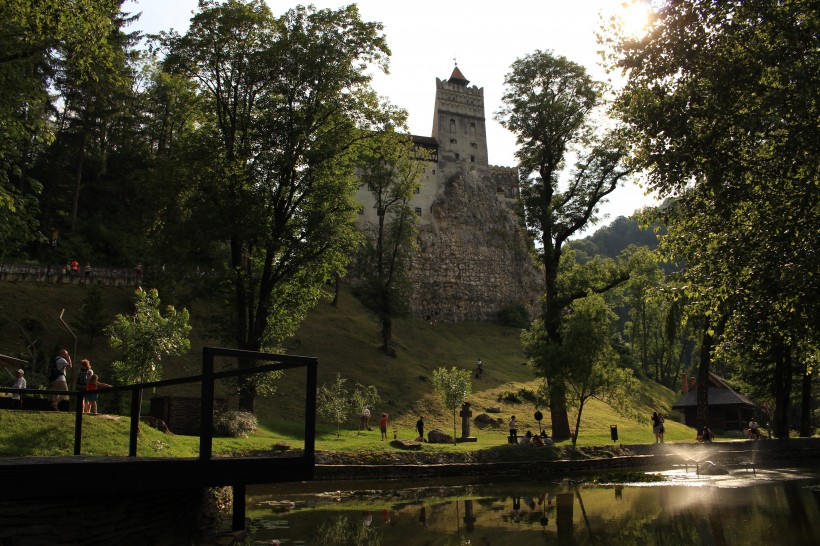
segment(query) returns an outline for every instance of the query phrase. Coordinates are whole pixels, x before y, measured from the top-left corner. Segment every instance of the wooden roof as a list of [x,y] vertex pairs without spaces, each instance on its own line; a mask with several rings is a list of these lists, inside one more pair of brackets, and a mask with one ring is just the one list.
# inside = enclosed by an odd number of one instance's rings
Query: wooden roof
[[[753,408],[758,407],[747,398],[733,390],[723,379],[712,373],[709,374],[708,400],[708,406],[740,405]],[[695,386],[681,397],[672,407],[674,409],[681,409],[697,406],[697,387]]]

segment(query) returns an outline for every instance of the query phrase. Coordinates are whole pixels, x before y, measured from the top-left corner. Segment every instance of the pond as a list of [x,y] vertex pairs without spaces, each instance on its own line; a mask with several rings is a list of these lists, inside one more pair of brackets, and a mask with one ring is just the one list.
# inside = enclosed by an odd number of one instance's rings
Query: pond
[[491,546],[543,544],[578,545],[596,544],[629,545],[820,545],[820,480],[816,475],[798,470],[738,470],[726,475],[700,476],[691,468],[665,472],[618,474],[597,477],[595,485],[576,477],[560,480],[552,476],[525,481],[445,479],[431,481],[321,482],[249,488],[248,505],[254,544],[393,546],[397,545],[468,545]]

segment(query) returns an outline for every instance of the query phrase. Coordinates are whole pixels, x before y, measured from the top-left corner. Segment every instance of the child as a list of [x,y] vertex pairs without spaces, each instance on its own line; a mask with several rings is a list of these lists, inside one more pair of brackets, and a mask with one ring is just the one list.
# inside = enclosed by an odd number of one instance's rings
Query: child
[[[94,373],[90,366],[90,361],[87,359],[83,359],[79,370],[77,374],[76,385],[76,390],[84,392],[87,390],[87,386],[88,380]],[[90,410],[90,404],[87,396],[83,401],[83,413],[88,413]]]
[[386,413],[382,413],[381,417],[379,420],[379,425],[381,433],[381,440],[387,440],[387,434],[388,416]]
[[98,387],[107,387],[111,389],[112,385],[106,384],[99,381],[98,375],[93,374],[89,377],[86,389],[86,401],[87,399],[91,415],[97,415],[97,407],[98,395],[97,391]]

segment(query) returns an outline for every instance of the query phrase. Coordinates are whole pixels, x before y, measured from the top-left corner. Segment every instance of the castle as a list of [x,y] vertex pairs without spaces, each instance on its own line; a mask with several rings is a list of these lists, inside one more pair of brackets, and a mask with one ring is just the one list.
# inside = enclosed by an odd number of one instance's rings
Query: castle
[[[422,182],[410,205],[419,217],[418,249],[410,273],[412,291],[409,304],[412,316],[433,321],[455,322],[470,320],[493,320],[498,312],[506,306],[521,304],[532,314],[537,307],[542,277],[531,260],[525,235],[515,211],[519,196],[517,169],[489,165],[488,160],[483,88],[471,86],[457,65],[448,80],[436,79],[436,94],[432,133],[430,137],[412,135],[413,143],[425,163]],[[363,185],[356,196],[362,205],[359,218],[360,225],[378,222],[373,197]]]

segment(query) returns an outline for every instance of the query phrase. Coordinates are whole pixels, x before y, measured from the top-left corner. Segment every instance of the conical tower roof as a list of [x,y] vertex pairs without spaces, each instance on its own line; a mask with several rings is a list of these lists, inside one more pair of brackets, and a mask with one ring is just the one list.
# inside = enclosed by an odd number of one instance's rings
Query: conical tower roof
[[469,80],[466,79],[460,70],[457,65],[456,65],[449,79],[448,78],[448,83],[454,83],[465,86],[469,84]]

